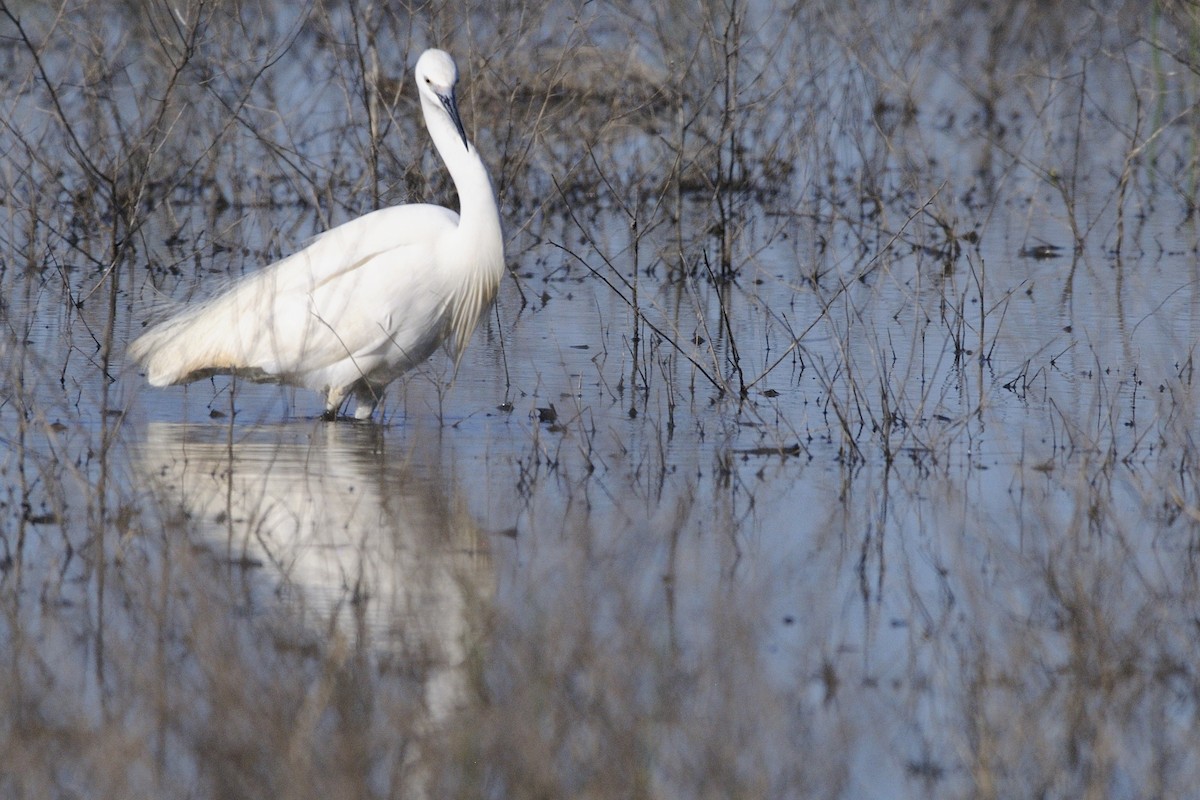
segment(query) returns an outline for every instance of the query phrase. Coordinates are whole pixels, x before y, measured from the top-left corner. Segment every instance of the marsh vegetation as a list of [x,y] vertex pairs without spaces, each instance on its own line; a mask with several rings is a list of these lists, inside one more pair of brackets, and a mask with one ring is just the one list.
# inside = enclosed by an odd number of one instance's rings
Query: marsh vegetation
[[[1199,138],[1200,10],[1189,2],[814,2],[586,3],[136,2],[0,3],[0,795],[7,797],[1183,797],[1200,784],[1200,418],[1193,359],[1200,332]],[[125,347],[154,313],[289,253],[319,231],[382,205],[426,199],[454,206],[453,189],[422,131],[409,68],[429,44],[452,51],[464,75],[459,98],[469,133],[491,168],[506,227],[510,274],[456,373],[439,357],[391,389],[379,425],[322,424],[318,396],[219,378],[155,391],[124,360]]]

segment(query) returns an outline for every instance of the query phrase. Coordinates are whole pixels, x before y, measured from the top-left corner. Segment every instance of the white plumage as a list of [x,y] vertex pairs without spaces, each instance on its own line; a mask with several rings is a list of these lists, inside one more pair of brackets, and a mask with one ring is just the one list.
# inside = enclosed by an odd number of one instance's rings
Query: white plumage
[[129,346],[128,356],[143,366],[154,387],[185,383],[217,374],[235,374],[252,380],[278,382],[325,392],[325,416],[333,419],[350,393],[356,397],[355,418],[369,419],[389,383],[430,356],[444,342],[457,360],[495,296],[504,271],[503,243],[497,206],[487,171],[463,129],[453,92],[458,72],[449,54],[431,48],[418,59],[415,72],[424,118],[432,139],[452,177],[460,199],[460,214],[436,205],[410,204],[377,210],[321,234],[308,247],[242,279],[218,296],[188,307],[152,327]]

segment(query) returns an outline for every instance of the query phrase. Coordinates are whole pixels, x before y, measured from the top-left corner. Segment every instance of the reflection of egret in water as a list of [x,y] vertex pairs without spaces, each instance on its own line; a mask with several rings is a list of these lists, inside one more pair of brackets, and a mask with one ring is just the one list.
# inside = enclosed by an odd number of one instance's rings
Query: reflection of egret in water
[[472,594],[490,593],[485,544],[465,511],[457,512],[436,467],[437,446],[422,451],[421,463],[406,463],[384,452],[386,434],[376,427],[284,425],[248,430],[151,423],[140,446],[138,462],[168,510],[177,506],[203,534],[217,557],[245,577],[246,602],[259,606],[281,601],[290,615],[308,627],[402,654],[412,670],[424,676],[425,700],[433,721],[450,711],[463,688]]

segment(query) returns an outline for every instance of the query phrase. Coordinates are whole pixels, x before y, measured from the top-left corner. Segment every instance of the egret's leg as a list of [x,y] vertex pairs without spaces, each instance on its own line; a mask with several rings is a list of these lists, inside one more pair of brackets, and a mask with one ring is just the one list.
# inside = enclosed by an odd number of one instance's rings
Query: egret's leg
[[332,387],[326,390],[326,398],[325,409],[321,416],[324,421],[335,421],[341,406],[346,396],[346,392],[344,388],[336,388]]
[[356,406],[354,415],[356,420],[367,420],[372,417],[376,407],[382,398],[382,388],[366,384],[355,390]]

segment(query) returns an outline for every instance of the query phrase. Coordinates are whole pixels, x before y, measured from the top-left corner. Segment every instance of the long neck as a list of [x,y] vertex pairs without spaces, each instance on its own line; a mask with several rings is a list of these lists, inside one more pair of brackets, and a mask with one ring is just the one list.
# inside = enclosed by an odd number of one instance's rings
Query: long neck
[[449,332],[457,364],[475,327],[496,296],[504,269],[503,241],[498,210],[488,174],[475,148],[465,144],[447,115],[440,109],[425,107],[425,119],[435,145],[453,179],[460,200],[460,217],[457,231],[450,246],[452,257],[446,266],[454,270],[463,270],[449,301]]
[[489,176],[474,146],[465,146],[450,120],[440,109],[425,109],[425,118],[431,137],[453,180],[459,197],[461,239],[488,245],[498,244],[502,239],[499,214]]

